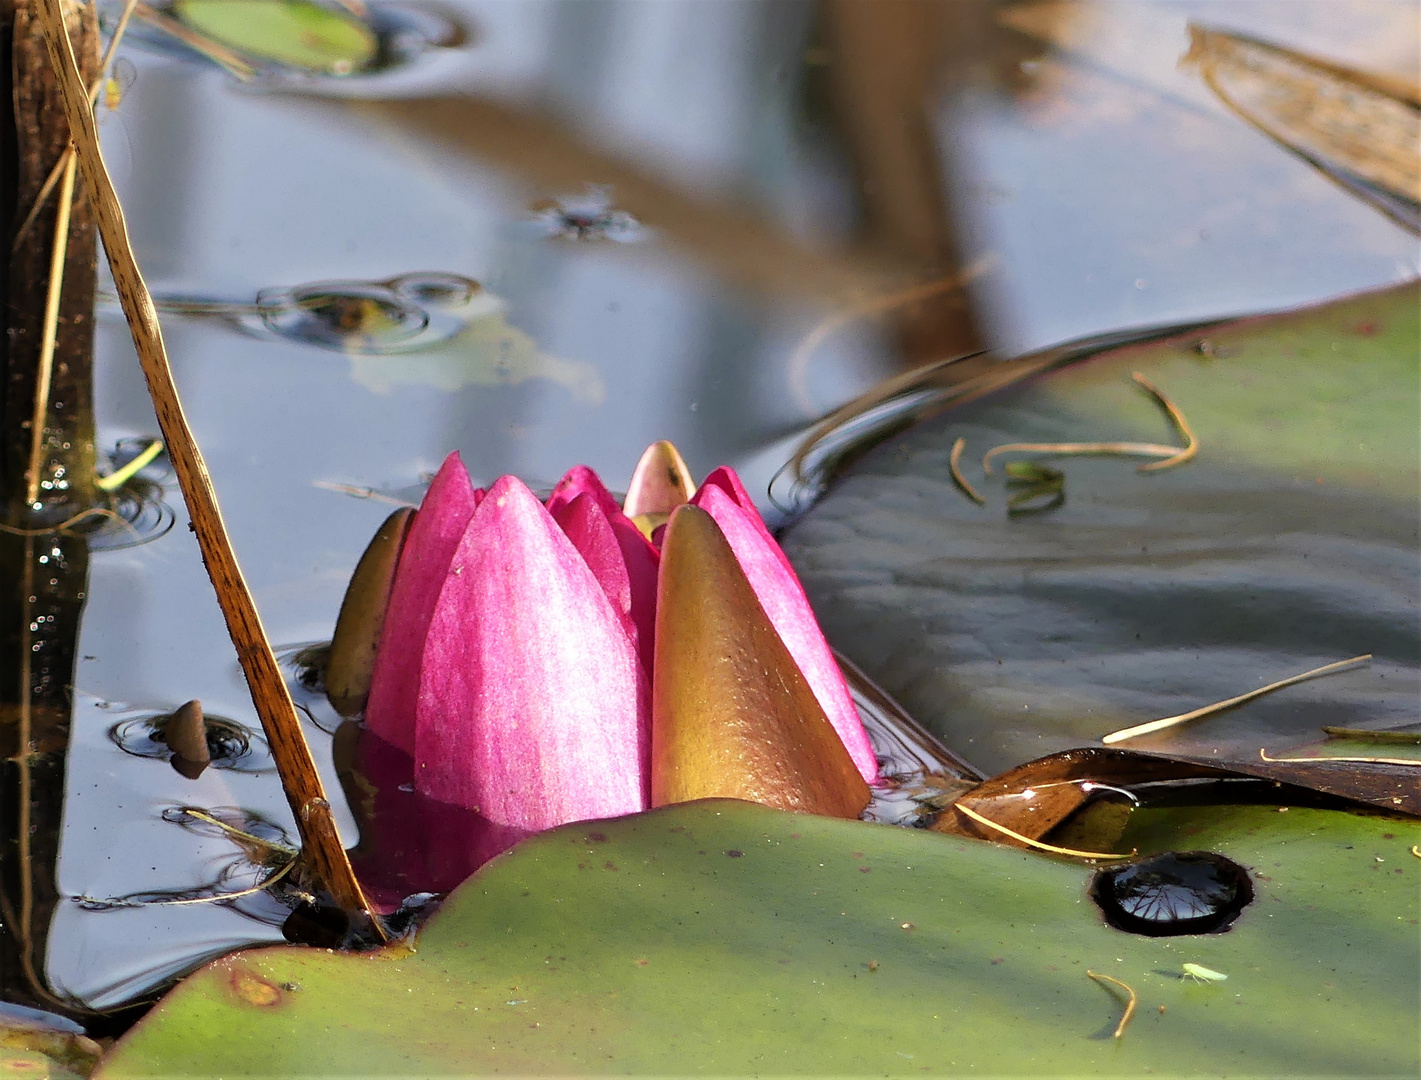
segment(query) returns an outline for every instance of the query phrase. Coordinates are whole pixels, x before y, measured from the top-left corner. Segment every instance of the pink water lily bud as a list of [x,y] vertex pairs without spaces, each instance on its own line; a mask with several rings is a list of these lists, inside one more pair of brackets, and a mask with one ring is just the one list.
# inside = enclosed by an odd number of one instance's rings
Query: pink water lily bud
[[709,475],[689,503],[706,511],[720,527],[766,615],[800,669],[864,780],[872,784],[878,777],[877,759],[844,679],[795,572],[733,470],[723,466]]
[[[630,583],[607,587],[552,515],[518,479],[505,476],[496,482],[471,516],[443,576],[424,642],[415,719],[415,788],[431,798],[475,811],[496,824],[537,831],[570,821],[619,815],[643,809],[648,804],[649,687],[629,623],[630,613],[611,597],[631,593]],[[589,504],[566,503],[568,519],[588,523]],[[595,560],[604,563],[606,537],[589,543]]]

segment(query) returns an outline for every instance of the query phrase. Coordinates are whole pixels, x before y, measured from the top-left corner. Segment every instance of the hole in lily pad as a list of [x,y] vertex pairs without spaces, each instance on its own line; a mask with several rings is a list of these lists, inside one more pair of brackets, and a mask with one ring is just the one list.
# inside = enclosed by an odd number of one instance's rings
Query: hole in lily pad
[[1166,853],[1126,865],[1099,871],[1094,880],[1090,892],[1109,924],[1118,929],[1147,936],[1171,936],[1224,932],[1254,896],[1246,869],[1226,857],[1208,852]]

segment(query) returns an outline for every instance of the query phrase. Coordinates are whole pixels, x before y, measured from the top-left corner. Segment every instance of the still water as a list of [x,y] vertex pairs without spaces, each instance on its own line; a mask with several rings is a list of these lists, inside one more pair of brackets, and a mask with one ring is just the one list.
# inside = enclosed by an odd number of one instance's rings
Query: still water
[[[1415,238],[1245,126],[1178,65],[1191,19],[1410,79],[1419,66],[1415,6],[1378,0],[888,4],[885,0],[465,0],[410,12],[461,28],[368,76],[237,79],[144,33],[123,49],[132,78],[101,128],[142,268],[160,302],[176,377],[268,633],[280,651],[327,639],[351,568],[383,517],[457,448],[477,483],[511,472],[541,487],[583,461],[619,489],[647,443],[671,437],[698,475],[729,462],[761,493],[808,422],[902,367],[986,343],[1009,354],[1104,330],[1290,306],[1417,275]],[[208,712],[255,724],[250,701],[173,485],[176,526],[152,542],[94,553],[78,654],[60,877],[62,896],[101,898],[251,882],[231,839],[174,820],[174,807],[234,808],[290,838],[295,831],[274,773],[210,768],[194,781],[114,743],[113,725],[200,698]],[[120,1003],[213,953],[281,935],[260,903],[98,909],[71,899],[57,909],[46,963],[53,988],[92,1008]],[[95,390],[101,451],[157,429],[120,312],[101,300]],[[855,318],[808,350],[798,347],[820,323],[869,300],[959,271],[970,286],[889,318]],[[330,711],[307,729],[331,792]]]

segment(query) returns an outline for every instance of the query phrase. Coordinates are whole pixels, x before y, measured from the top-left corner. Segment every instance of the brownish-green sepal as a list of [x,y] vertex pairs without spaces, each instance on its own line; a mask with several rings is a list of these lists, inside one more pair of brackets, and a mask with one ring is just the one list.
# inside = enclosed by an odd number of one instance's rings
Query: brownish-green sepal
[[855,819],[868,803],[869,790],[821,706],[761,607],[720,528],[708,513],[687,504],[674,511],[665,535],[659,576],[652,731],[652,805],[658,806],[711,797],[738,798],[784,809]]
[[357,564],[343,600],[333,636],[325,679],[326,694],[331,704],[340,715],[353,718],[363,712],[370,690],[375,658],[382,631],[396,569],[404,542],[415,513],[412,508],[402,507],[390,515],[380,527]]
[[[690,500],[695,490],[695,484],[688,467],[676,447],[670,441],[662,440],[650,446],[643,454],[632,476],[624,503],[624,511],[629,518],[643,517],[663,519],[678,506]],[[657,520],[652,527],[661,524],[662,520]]]

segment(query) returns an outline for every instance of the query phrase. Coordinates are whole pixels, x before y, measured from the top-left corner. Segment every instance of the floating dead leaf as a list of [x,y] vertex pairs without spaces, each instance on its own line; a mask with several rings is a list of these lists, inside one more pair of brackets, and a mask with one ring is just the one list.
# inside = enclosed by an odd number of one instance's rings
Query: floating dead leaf
[[1414,231],[1421,231],[1421,103],[1416,85],[1356,70],[1237,34],[1191,25],[1191,47],[1184,59],[1232,112],[1371,205]]
[[1316,762],[1245,761],[1224,763],[1111,748],[1081,748],[1050,755],[1010,769],[963,794],[930,827],[936,831],[1033,847],[1079,810],[1104,794],[1136,803],[1146,794],[1197,787],[1206,782],[1230,782],[1228,799],[1265,796],[1282,804],[1315,802],[1317,792],[1412,816],[1421,816],[1414,774],[1404,765],[1375,762],[1335,761],[1320,769]]

